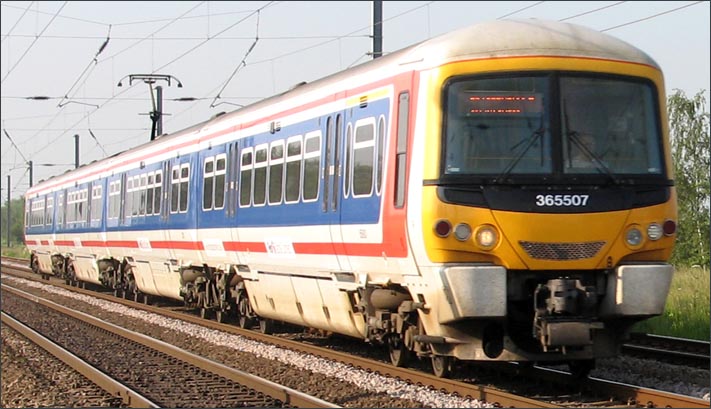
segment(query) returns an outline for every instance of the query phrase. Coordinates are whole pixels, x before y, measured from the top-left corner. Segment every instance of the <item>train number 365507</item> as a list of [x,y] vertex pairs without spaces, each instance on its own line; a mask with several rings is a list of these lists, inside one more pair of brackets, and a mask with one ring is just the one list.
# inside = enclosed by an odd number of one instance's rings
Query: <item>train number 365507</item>
[[587,195],[551,194],[547,195],[536,195],[536,205],[540,207],[558,207],[581,206],[586,206],[589,196]]

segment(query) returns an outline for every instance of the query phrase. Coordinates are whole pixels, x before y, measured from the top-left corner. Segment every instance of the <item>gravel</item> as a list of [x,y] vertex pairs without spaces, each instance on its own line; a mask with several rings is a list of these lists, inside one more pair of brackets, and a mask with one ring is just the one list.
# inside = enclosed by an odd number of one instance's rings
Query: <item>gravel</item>
[[184,349],[236,368],[318,397],[344,407],[486,407],[487,405],[477,400],[461,398],[347,366],[343,364],[261,343],[236,335],[229,334],[124,306],[92,297],[74,293],[55,287],[12,277],[5,276],[4,279],[21,288],[40,290],[60,298],[47,297],[55,301],[133,330],[159,339]]
[[[357,369],[309,355],[287,350],[218,331],[122,306],[118,304],[70,292],[56,287],[6,276],[2,278],[25,287],[30,287],[47,292],[61,298],[61,303],[101,318],[163,340],[177,346],[244,371],[252,373],[345,407],[482,407],[482,402],[456,397]],[[664,390],[709,400],[709,370],[703,370],[629,357],[622,357],[598,360],[596,369],[592,371],[591,376],[651,388]]]

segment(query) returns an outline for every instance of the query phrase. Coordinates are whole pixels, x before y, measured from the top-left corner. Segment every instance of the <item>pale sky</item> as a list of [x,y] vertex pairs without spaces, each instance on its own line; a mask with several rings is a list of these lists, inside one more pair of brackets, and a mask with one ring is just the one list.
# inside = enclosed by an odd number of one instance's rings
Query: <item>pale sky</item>
[[[1,135],[2,201],[7,200],[7,174],[11,176],[11,198],[21,197],[29,186],[28,160],[34,161],[34,183],[74,168],[74,134],[80,135],[80,163],[88,163],[149,141],[151,121],[146,113],[152,110],[149,87],[139,80],[129,86],[127,77],[119,89],[116,83],[131,74],[166,74],[182,82],[182,87],[162,81],[164,106],[163,132],[173,133],[221,113],[284,91],[300,81],[312,81],[371,59],[371,2],[214,1],[194,2],[1,1]],[[689,98],[703,90],[709,101],[710,2],[706,1],[505,1],[439,2],[385,1],[383,7],[383,49],[385,54],[438,35],[479,22],[505,18],[561,20],[602,31],[638,47],[652,57],[664,70],[667,95],[680,88]],[[186,97],[200,98],[192,102],[174,101]],[[27,99],[42,96],[47,100]]]

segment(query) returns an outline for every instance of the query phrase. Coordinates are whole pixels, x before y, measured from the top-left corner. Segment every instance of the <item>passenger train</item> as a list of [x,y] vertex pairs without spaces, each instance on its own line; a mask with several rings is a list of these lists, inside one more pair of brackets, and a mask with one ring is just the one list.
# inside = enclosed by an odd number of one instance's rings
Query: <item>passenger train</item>
[[270,332],[277,321],[300,325],[387,346],[393,365],[404,366],[412,358],[429,359],[436,376],[447,377],[457,361],[562,362],[583,376],[594,366],[595,359],[615,355],[633,323],[663,313],[673,269],[667,262],[675,240],[677,212],[668,135],[663,74],[653,58],[625,42],[581,26],[533,19],[486,22],[454,31],[263,100],[36,184],[26,192],[26,240],[35,272],[62,276],[69,282],[91,282],[113,289],[117,295],[139,299],[156,296],[179,300],[207,315]]

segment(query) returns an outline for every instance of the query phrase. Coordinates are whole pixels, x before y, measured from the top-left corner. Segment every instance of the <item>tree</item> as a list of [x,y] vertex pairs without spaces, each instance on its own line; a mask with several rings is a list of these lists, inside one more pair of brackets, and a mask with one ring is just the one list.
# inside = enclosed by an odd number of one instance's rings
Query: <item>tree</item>
[[711,171],[709,160],[710,153],[709,114],[706,108],[706,100],[703,95],[705,90],[700,91],[693,98],[689,98],[680,90],[676,90],[668,99],[668,110],[672,155],[678,199],[678,225],[676,246],[671,260],[675,264],[688,266],[699,265],[709,268],[710,233],[709,212],[710,177]]
[[[24,243],[24,199],[20,198],[11,200],[10,204],[11,208],[10,233],[11,244],[15,245]],[[1,240],[6,246],[7,236],[7,201],[2,206],[0,219],[2,228],[0,229],[2,234]]]

